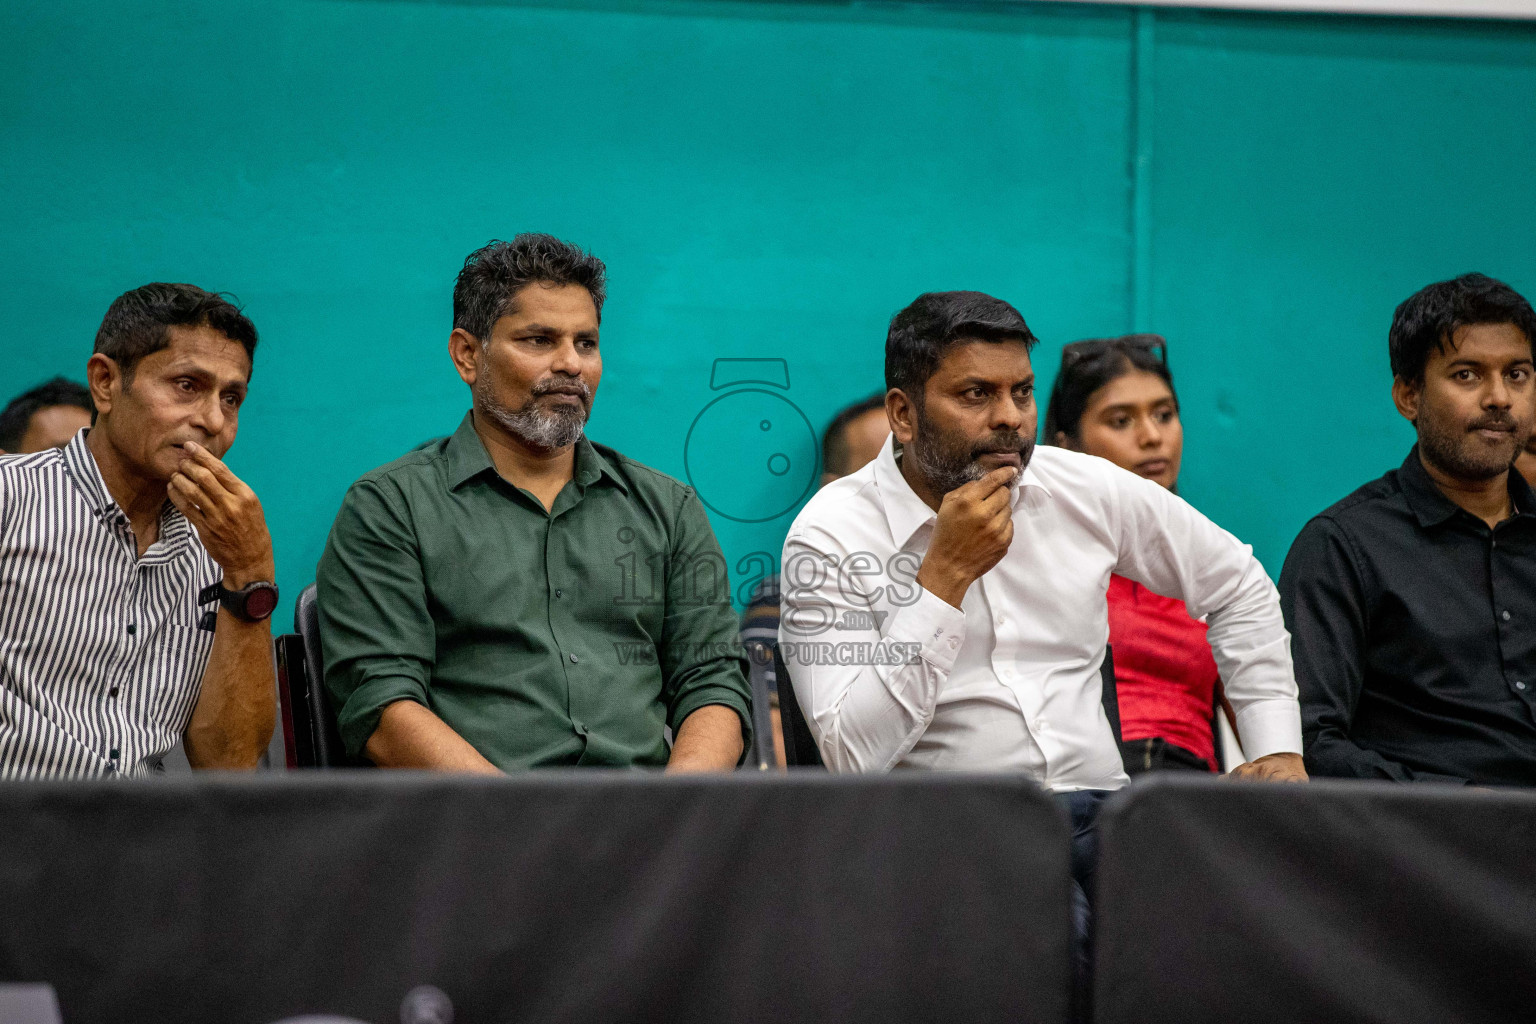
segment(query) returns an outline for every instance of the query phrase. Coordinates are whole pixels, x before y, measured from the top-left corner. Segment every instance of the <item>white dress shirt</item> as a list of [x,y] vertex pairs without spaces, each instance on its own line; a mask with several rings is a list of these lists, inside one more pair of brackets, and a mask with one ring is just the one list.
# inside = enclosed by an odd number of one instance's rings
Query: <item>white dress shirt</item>
[[1302,750],[1299,710],[1289,646],[1275,588],[1250,549],[1161,486],[1101,459],[1053,447],[1039,447],[1011,492],[1014,537],[1003,559],[969,588],[959,610],[922,589],[914,579],[932,537],[936,515],[904,481],[889,441],[875,462],[819,491],[795,519],[783,551],[780,643],[796,694],[829,769],[846,772],[913,768],[1025,771],[1050,790],[1116,789],[1128,781],[1102,703],[1101,665],[1108,642],[1107,588],[1113,573],[1185,602],[1191,615],[1209,621],[1208,637],[1249,758]]

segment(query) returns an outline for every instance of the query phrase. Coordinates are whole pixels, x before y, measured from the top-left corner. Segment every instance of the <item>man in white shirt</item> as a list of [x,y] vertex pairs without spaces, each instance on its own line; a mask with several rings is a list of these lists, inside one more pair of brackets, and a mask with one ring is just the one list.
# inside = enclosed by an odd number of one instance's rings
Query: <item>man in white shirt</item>
[[1079,833],[1080,880],[1091,897],[1091,829],[1098,798],[1128,782],[1102,703],[1100,669],[1108,640],[1107,589],[1112,572],[1184,601],[1193,616],[1208,618],[1210,642],[1250,760],[1231,774],[1254,779],[1305,780],[1296,684],[1276,590],[1251,550],[1162,487],[1099,458],[1034,444],[1037,414],[1029,352],[1036,340],[1018,312],[1006,302],[975,292],[926,293],[893,318],[886,347],[886,411],[900,455],[889,442],[874,463],[821,489],[797,517],[784,546],[781,649],[797,695],[829,770],[848,772],[915,768],[1024,771],[1062,797]]
[[796,519],[784,547],[784,657],[825,761],[832,771],[882,771],[900,767],[1027,771],[1051,791],[1114,790],[1128,782],[1101,700],[1100,668],[1108,640],[1106,592],[1111,572],[1183,601],[1209,624],[1209,639],[1252,760],[1232,772],[1237,777],[1303,780],[1297,692],[1277,592],[1249,549],[1170,492],[1096,457],[1034,445],[1037,414],[1029,351],[1036,340],[1014,307],[978,292],[924,294],[893,319],[887,343],[887,413],[902,456],[889,443],[873,463],[819,491]]

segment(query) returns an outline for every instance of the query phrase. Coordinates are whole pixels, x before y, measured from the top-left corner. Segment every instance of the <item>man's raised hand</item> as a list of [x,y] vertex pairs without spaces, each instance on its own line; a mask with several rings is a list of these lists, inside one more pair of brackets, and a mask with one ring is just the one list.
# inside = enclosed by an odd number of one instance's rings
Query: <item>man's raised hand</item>
[[1019,473],[1015,467],[1006,466],[993,470],[979,480],[967,483],[947,493],[941,502],[931,543],[917,575],[918,584],[952,606],[959,608],[970,585],[999,562],[1006,553],[1013,538],[1012,510],[1009,487]]
[[224,571],[224,585],[230,589],[238,589],[252,582],[273,580],[275,570],[272,544],[260,502],[252,490],[232,473],[224,463],[201,446],[188,442],[182,446],[186,456],[168,484],[168,497],[194,527],[208,553]]

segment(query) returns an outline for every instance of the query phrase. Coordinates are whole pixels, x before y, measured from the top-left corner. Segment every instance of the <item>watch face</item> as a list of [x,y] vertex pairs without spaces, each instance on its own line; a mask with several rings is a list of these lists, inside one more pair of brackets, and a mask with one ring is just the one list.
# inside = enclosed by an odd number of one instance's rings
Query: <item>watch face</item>
[[278,595],[275,588],[262,587],[255,590],[246,597],[246,614],[254,619],[261,619],[271,615],[275,609],[278,601]]

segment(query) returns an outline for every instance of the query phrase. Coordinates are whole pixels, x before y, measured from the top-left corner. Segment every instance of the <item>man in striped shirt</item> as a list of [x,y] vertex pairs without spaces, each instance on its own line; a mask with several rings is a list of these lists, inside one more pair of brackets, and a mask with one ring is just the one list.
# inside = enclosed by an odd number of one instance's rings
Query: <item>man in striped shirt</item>
[[180,738],[194,768],[252,768],[270,739],[274,718],[274,682],[268,618],[276,601],[272,547],[259,500],[220,460],[234,441],[258,335],[250,320],[224,298],[186,284],[150,284],[115,299],[103,320],[86,370],[97,419],[63,448],[0,458],[0,777],[115,776],[152,772]]

